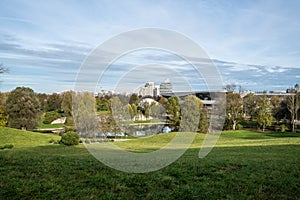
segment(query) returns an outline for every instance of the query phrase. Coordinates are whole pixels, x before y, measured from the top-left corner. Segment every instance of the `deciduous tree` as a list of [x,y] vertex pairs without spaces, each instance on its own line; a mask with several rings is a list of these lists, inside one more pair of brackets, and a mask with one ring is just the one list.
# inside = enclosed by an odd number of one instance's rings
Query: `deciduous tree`
[[243,103],[242,99],[240,95],[235,93],[229,92],[226,97],[226,105],[227,117],[227,121],[232,124],[232,129],[234,130],[236,129],[236,125],[242,120],[243,114]]
[[193,95],[187,95],[189,96],[185,97],[184,101],[181,105],[181,114],[180,131],[187,132],[194,132],[198,131],[199,124],[200,120],[200,113],[202,105],[202,102],[199,103],[199,101],[197,97]]
[[271,125],[272,125],[272,119],[273,121],[272,112],[272,106],[267,96],[264,96],[264,97],[260,103],[259,105],[257,118],[257,122],[260,127],[261,127],[263,132],[264,132],[265,128]]

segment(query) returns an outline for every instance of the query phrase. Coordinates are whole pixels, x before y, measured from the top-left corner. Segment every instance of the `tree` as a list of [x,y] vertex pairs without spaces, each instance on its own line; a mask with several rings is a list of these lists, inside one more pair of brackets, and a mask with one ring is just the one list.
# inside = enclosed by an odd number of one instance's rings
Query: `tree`
[[130,105],[134,104],[138,104],[139,98],[137,94],[133,93],[130,97],[129,102],[129,104],[132,104]]
[[287,107],[291,115],[290,120],[290,121],[292,128],[292,132],[295,132],[295,121],[296,111],[296,107],[295,103],[296,105],[295,90],[293,89],[290,90],[290,95],[288,96],[286,100],[287,102]]
[[200,111],[202,106],[202,102],[200,100],[200,104],[197,97],[193,95],[187,95],[189,96],[185,97],[184,101],[181,106],[181,118],[180,127],[181,131],[186,132],[194,132],[198,131],[199,124],[200,120]]
[[14,128],[19,128],[32,130],[37,124],[38,120],[39,102],[36,96],[36,95],[32,89],[24,87],[18,87],[10,93],[7,100],[5,108],[5,111],[8,115],[8,126]]
[[[52,93],[54,94],[49,95],[46,101],[46,111],[57,111],[63,109],[61,108],[62,102],[62,96],[56,93]],[[63,103],[66,104],[63,106],[66,106],[67,101]],[[66,97],[65,100],[66,101]]]
[[148,118],[149,120],[150,114],[150,106],[147,102],[144,106],[144,114],[147,120]]
[[251,93],[249,94],[247,94],[243,99],[243,109],[246,117],[249,117],[251,121],[257,114],[258,104],[260,103],[261,99],[262,98],[258,96]]
[[265,128],[271,125],[272,123],[273,118],[272,115],[272,107],[268,98],[266,97],[268,96],[264,96],[264,97],[260,103],[259,106],[257,118],[257,122],[260,127],[262,127],[262,131],[264,132]]
[[118,131],[123,130],[125,133],[128,128],[128,122],[131,118],[130,114],[126,108],[128,106],[123,104],[118,96],[114,96],[116,97],[111,98],[111,107],[112,115],[116,124],[117,125],[113,126],[113,131],[114,129],[115,135]]
[[130,114],[130,115],[132,121],[135,115],[134,114],[134,112],[132,108],[131,104],[127,104],[127,109]]
[[169,117],[169,121],[170,125],[174,130],[178,130],[179,129],[180,121],[180,109],[179,98],[175,96],[169,98],[168,101],[166,105],[166,109],[168,113]]
[[226,97],[226,104],[227,118],[227,122],[231,124],[232,125],[232,129],[234,130],[236,129],[236,125],[242,120],[243,112],[243,103],[242,99],[240,95],[235,93],[229,92]]
[[65,115],[67,118],[66,124],[70,126],[74,126],[74,122],[72,112],[72,95],[75,93],[72,91],[66,91],[68,92],[64,92],[62,101],[61,105],[61,109],[63,110]]
[[95,113],[95,100],[93,96],[89,93],[87,92],[81,93],[77,92],[79,93],[74,93],[73,98],[73,115],[76,126],[76,129],[82,137],[95,137],[95,136],[100,130],[100,129]]
[[276,121],[276,123],[279,123],[280,119],[276,117],[278,117],[278,112],[282,111],[281,110],[281,104],[282,100],[277,96],[272,96],[270,100],[270,101],[272,108],[272,114],[274,118]]
[[9,94],[8,92],[4,93],[1,93],[0,91],[0,126],[5,126],[7,123],[8,117],[4,110],[5,108],[6,101]]
[[44,93],[39,93],[38,92],[37,97],[40,103],[40,110],[44,112],[46,112],[46,107],[48,95]]
[[158,100],[160,101],[158,102],[164,106],[167,104],[168,100],[167,98],[163,97],[162,97]]
[[199,129],[198,131],[201,133],[207,133],[208,131],[209,125],[208,110],[202,108],[200,114]]
[[8,117],[7,116],[5,113],[3,108],[1,106],[0,108],[0,127],[6,126]]
[[298,82],[295,86],[296,97],[295,104],[295,120],[298,120],[298,116],[299,102],[298,94],[299,92],[299,85]]

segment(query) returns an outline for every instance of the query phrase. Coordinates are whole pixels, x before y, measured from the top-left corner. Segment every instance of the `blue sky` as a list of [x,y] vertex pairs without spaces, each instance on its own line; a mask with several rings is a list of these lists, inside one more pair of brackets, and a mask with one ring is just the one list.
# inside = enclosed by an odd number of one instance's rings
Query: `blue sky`
[[[9,91],[18,86],[28,86],[39,92],[52,93],[72,89],[76,76],[81,64],[93,49],[113,36],[129,30],[148,27],[153,27],[174,30],[187,36],[199,44],[214,61],[221,74],[224,84],[231,83],[241,84],[244,88],[256,91],[261,90],[283,90],[300,82],[300,15],[299,11],[300,1],[271,0],[253,1],[220,1],[95,1],[86,1],[62,0],[58,1],[18,0],[1,0],[0,5],[0,62],[9,69],[9,73],[1,75],[0,91]],[[164,79],[169,75],[163,72],[160,80]],[[104,89],[113,89],[107,84]],[[167,55],[159,60],[169,59]]]

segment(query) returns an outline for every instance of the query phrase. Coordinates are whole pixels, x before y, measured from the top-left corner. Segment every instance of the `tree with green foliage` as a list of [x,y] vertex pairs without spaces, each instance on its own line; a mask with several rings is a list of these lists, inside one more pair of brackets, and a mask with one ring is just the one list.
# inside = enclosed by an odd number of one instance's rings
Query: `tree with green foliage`
[[180,131],[185,132],[194,132],[198,131],[199,124],[200,120],[200,115],[202,104],[201,100],[195,96],[193,95],[188,95],[184,100],[182,104],[181,105],[181,114]]
[[300,87],[298,83],[296,84],[295,85],[295,91],[296,95],[295,99],[296,97],[295,102],[295,120],[298,120],[298,111],[300,106],[299,105],[299,101],[300,103],[299,99],[300,95],[299,90]]
[[202,107],[200,114],[200,118],[198,130],[201,133],[207,133],[208,131],[209,125],[208,110],[207,110],[203,108]]
[[232,130],[234,130],[236,129],[236,125],[242,120],[243,116],[243,101],[240,95],[229,91],[226,97],[226,108],[227,114],[226,119],[227,117],[227,122],[231,124],[232,126]]
[[63,96],[61,104],[61,108],[63,111],[66,118],[67,116],[66,125],[70,126],[74,126],[74,121],[72,111],[72,97],[74,93],[73,91],[68,91],[63,93]]
[[131,94],[129,101],[129,104],[133,105],[131,104],[136,104],[137,105],[139,101],[139,98],[137,94],[136,93],[132,93],[134,94]]
[[135,117],[134,112],[132,108],[131,104],[127,104],[127,109],[130,115],[132,121],[134,117],[134,115]]
[[8,115],[8,126],[14,128],[18,128],[27,129],[31,130],[36,127],[38,120],[38,116],[39,108],[40,108],[38,99],[36,95],[32,89],[25,87],[17,87],[16,89],[11,92],[10,93],[6,102],[5,111]]
[[111,112],[110,105],[110,100],[107,98],[102,97],[98,97],[97,99],[96,97],[96,107],[98,112],[105,111]]
[[0,91],[0,126],[6,126],[8,119],[8,117],[6,113],[5,112],[5,106],[7,98],[9,94],[8,92],[4,93],[1,93]]
[[46,112],[47,101],[48,95],[44,93],[39,93],[38,92],[37,97],[40,103],[40,111]]
[[287,103],[287,107],[290,113],[290,121],[292,128],[292,132],[295,132],[295,125],[296,109],[296,98],[295,91],[292,87],[292,89],[290,89],[290,94],[286,99]]
[[281,119],[277,118],[277,113],[280,112],[281,108],[281,104],[282,100],[277,96],[272,96],[270,100],[270,103],[272,107],[272,114],[274,119],[275,119],[277,124],[278,124],[280,120]]
[[265,128],[272,125],[273,116],[272,113],[272,106],[267,96],[264,96],[262,100],[259,105],[257,117],[257,122],[260,127],[261,127],[263,132],[265,131]]
[[170,124],[170,127],[175,130],[179,130],[180,124],[180,107],[179,98],[175,96],[169,98],[167,103],[166,105],[166,109],[169,116],[169,118],[168,120]]
[[0,127],[2,127],[6,126],[6,125],[8,121],[8,117],[5,113],[3,108],[0,107]]
[[257,114],[258,105],[262,98],[252,93],[249,94],[247,94],[243,99],[243,109],[245,116],[250,118],[250,120],[254,120],[253,119]]
[[[62,103],[62,99],[63,100],[61,95],[56,93],[52,93],[54,94],[49,95],[46,101],[46,111],[57,111],[63,109],[61,108],[62,106],[61,107]],[[64,103],[66,103],[65,101]],[[66,99],[65,100],[66,102]]]

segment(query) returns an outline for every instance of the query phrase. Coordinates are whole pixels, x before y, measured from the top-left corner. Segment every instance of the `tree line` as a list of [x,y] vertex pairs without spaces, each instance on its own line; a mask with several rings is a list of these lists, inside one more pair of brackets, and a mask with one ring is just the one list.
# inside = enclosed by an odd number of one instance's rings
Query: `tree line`
[[226,104],[227,114],[224,126],[224,129],[230,130],[230,129],[234,130],[238,128],[245,127],[261,129],[264,132],[266,128],[274,130],[280,130],[283,132],[288,129],[292,131],[292,132],[296,132],[298,122],[300,99],[299,85],[297,83],[294,87],[290,88],[286,94],[287,95],[270,95],[269,98],[267,93],[263,93],[262,95],[258,95],[251,93],[242,98],[240,95],[231,91],[228,92],[226,98],[227,102]]
[[[168,125],[174,131],[182,130],[187,131],[196,131],[205,133],[208,131],[210,114],[210,109],[203,105],[202,101],[195,96],[190,95],[182,99],[174,96],[169,98],[159,97],[154,98],[157,103],[140,103],[144,98],[135,94],[127,95],[110,95],[93,97],[91,93],[85,93],[84,98],[89,99],[94,105],[95,110],[100,117],[100,125],[106,132],[117,131],[117,124],[112,114],[112,110],[125,110],[128,120],[136,120],[138,116],[143,115],[147,119],[151,117],[158,118],[163,115],[162,111],[165,111],[165,115]],[[282,97],[274,95],[270,99],[266,94],[261,96],[253,94],[249,94],[242,98],[241,95],[230,90],[226,94],[226,116],[224,126],[224,130],[235,130],[244,127],[257,128],[263,131],[268,128],[284,131],[288,129],[294,132],[297,130],[297,125],[299,113],[300,97],[299,87],[297,83],[294,87],[289,90],[289,95]],[[23,87],[18,87],[10,92],[0,93],[0,126],[7,126],[15,128],[31,130],[35,128],[40,122],[42,114],[45,117],[43,123],[48,123],[62,116],[67,117],[66,126],[74,128],[72,97],[75,93],[72,91],[67,91],[60,94],[56,93],[50,94],[35,93],[31,88]],[[118,98],[118,102],[121,106],[117,109],[112,107],[112,102],[116,97]]]

